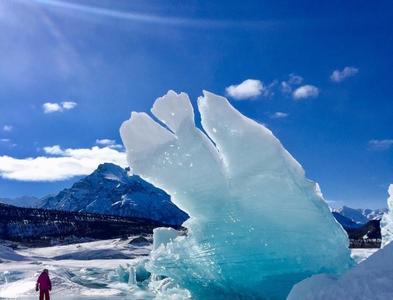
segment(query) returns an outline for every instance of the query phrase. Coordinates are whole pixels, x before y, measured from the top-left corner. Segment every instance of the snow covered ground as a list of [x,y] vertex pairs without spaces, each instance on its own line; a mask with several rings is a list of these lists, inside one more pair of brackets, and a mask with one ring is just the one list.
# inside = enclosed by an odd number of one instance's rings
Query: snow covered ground
[[0,250],[0,298],[36,299],[37,295],[34,289],[37,276],[44,268],[48,268],[53,284],[52,299],[95,299],[99,298],[106,299],[110,297],[111,299],[122,298],[129,295],[134,299],[154,299],[154,293],[150,292],[141,284],[137,285],[134,278],[129,279],[130,266],[136,268],[145,260],[151,249],[151,245],[136,246],[130,245],[128,240],[113,239],[79,244],[41,248],[29,248],[15,251],[1,245]]
[[369,248],[371,249],[351,249],[351,257],[358,263],[362,262],[363,261],[376,252],[381,249],[373,248]]

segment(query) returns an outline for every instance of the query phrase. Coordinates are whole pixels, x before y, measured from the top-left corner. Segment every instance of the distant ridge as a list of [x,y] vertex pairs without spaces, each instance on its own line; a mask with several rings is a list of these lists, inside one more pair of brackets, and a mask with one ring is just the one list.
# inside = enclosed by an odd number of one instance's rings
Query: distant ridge
[[40,202],[41,201],[40,198],[32,196],[20,196],[22,197],[10,198],[0,198],[0,203],[6,203],[4,204],[14,205],[20,207],[36,207]]
[[0,239],[30,243],[35,246],[42,245],[50,245],[55,240],[63,240],[71,238],[79,238],[106,239],[120,237],[130,235],[151,234],[154,228],[168,225],[146,219],[103,215],[98,214],[51,210],[32,208],[25,208],[17,207],[5,204],[0,204]]

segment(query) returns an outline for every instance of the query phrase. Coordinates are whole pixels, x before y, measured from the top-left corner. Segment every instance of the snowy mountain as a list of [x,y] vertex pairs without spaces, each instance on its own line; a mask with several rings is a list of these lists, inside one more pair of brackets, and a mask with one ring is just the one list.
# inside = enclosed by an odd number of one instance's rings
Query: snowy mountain
[[337,212],[333,211],[332,213],[335,218],[342,226],[348,234],[350,244],[350,248],[379,248],[381,244],[381,235],[380,220],[368,220],[365,224],[361,223],[357,223],[350,219],[344,216]]
[[379,220],[382,218],[383,214],[387,212],[389,210],[386,208],[382,209],[358,209],[358,211],[359,211],[370,220]]
[[138,176],[129,176],[126,170],[116,165],[109,163],[103,163],[93,173],[77,182],[70,188],[64,189],[56,195],[43,198],[39,207],[44,208],[71,211],[85,212],[134,217],[146,218],[168,224],[177,225],[181,224],[186,220],[188,216],[171,202],[169,195],[145,181]]
[[353,219],[348,218],[337,212],[332,212],[333,215],[338,222],[342,225],[344,229],[354,229],[359,228],[363,226],[363,224],[357,223],[352,220]]
[[360,224],[366,224],[368,221],[373,220],[379,220],[381,219],[383,214],[388,210],[386,209],[374,209],[376,210],[368,209],[355,209],[345,206],[341,208],[333,211],[336,212],[350,219],[354,222]]
[[31,196],[20,196],[22,197],[12,198],[0,198],[0,203],[3,203],[20,207],[36,207],[40,202],[40,198],[35,197]]

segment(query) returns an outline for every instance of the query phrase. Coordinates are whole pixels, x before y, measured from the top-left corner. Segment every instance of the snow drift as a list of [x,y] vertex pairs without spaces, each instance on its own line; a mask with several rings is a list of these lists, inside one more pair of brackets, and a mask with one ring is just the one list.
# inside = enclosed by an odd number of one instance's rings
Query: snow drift
[[348,238],[341,226],[335,221],[316,184],[306,178],[302,167],[286,150],[270,130],[245,116],[232,107],[226,99],[208,92],[197,100],[204,132],[195,126],[193,108],[187,94],[169,91],[165,96],[157,99],[152,108],[152,113],[163,125],[153,120],[148,114],[132,112],[131,119],[121,124],[120,133],[127,152],[128,161],[134,173],[169,193],[174,203],[189,214],[191,218],[183,224],[188,230],[187,236],[176,236],[155,249],[147,266],[152,273],[169,277],[182,287],[187,288],[198,299],[224,298],[241,299],[284,299],[294,284],[313,274],[321,273],[340,274],[353,264],[348,247]]
[[358,300],[371,300],[369,299],[382,300],[393,299],[393,243],[383,249],[378,251],[362,262],[357,266],[340,277],[336,278],[325,274],[316,275],[295,285],[287,299],[288,300],[330,300],[335,299]]

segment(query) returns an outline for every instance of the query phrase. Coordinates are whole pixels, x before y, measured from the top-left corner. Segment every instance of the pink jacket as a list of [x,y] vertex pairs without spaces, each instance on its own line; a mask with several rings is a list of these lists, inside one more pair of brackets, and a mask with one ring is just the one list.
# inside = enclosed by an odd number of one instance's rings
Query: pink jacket
[[39,289],[44,291],[47,290],[51,290],[52,287],[51,282],[51,281],[48,274],[46,272],[42,272],[38,278],[37,281],[37,287],[39,287]]

